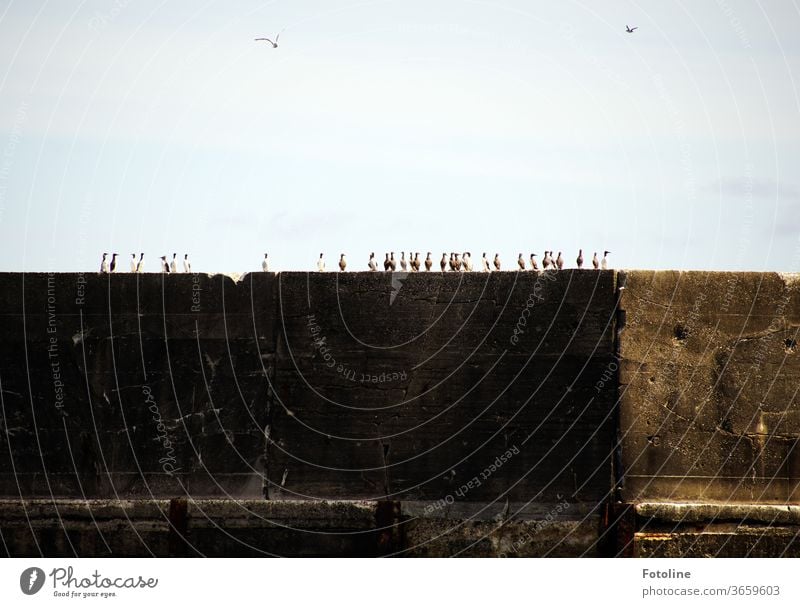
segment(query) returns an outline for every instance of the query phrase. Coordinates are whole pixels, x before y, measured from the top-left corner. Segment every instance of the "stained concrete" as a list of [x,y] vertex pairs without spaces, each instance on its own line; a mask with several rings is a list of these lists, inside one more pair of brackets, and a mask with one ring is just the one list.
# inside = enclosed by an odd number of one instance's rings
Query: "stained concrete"
[[787,555],[796,553],[798,521],[788,505],[800,503],[798,451],[800,284],[796,277],[764,273],[562,271],[547,273],[256,273],[238,277],[198,275],[0,274],[0,504],[0,533],[10,555],[283,555],[514,556]]

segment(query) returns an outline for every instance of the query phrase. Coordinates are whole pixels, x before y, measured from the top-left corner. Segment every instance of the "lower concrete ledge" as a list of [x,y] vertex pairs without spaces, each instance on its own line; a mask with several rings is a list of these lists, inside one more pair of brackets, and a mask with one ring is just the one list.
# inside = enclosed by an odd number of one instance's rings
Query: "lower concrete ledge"
[[633,540],[633,557],[800,557],[800,507],[793,505],[658,503],[643,503],[635,505],[636,529]]
[[432,502],[344,501],[184,500],[6,500],[0,500],[0,534],[5,552],[14,557],[189,556],[486,556],[498,557],[537,556],[582,556],[598,554],[599,517],[589,510],[565,503],[542,505],[506,504],[460,504],[443,512]]

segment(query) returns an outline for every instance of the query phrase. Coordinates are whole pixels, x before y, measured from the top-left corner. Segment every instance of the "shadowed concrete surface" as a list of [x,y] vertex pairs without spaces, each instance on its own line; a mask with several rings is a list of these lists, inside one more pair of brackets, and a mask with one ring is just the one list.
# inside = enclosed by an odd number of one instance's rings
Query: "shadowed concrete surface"
[[774,274],[564,271],[479,273],[253,273],[236,280],[219,274],[0,274],[0,531],[6,552],[13,555],[286,555],[510,556],[797,555],[800,464],[798,451],[800,280]]

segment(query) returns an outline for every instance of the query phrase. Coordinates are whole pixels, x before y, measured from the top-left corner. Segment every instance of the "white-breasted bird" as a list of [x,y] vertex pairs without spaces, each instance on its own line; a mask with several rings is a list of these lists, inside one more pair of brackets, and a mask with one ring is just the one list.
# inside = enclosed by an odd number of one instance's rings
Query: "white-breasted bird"
[[601,269],[605,270],[608,268],[607,255],[611,252],[609,251],[604,251],[604,257],[602,258],[601,265]]
[[427,272],[430,272],[432,265],[431,252],[427,252],[427,255],[424,263]]
[[107,257],[108,253],[103,253],[102,256],[101,264],[100,269],[100,273],[108,273],[109,268],[108,267]]
[[579,254],[576,260],[577,268],[580,269],[583,267],[584,259],[582,252],[582,249],[579,249]]
[[486,254],[484,251],[482,258],[482,271],[485,272],[489,272],[491,271],[491,267],[489,261],[486,256]]
[[544,253],[542,264],[543,269],[546,270],[550,268],[552,263],[552,260],[550,256],[550,252],[546,250]]
[[170,270],[173,274],[177,272],[177,263],[176,259],[177,253],[173,253],[173,257],[170,264]]
[[441,259],[440,262],[441,271],[445,273],[448,264],[446,252],[445,254],[444,251]]
[[538,271],[539,267],[537,262],[535,258],[537,254],[533,253],[532,253],[530,257],[530,262],[532,270],[537,271]]
[[134,274],[137,270],[136,256],[135,253],[131,253],[130,268],[130,272]]
[[160,257],[161,263],[161,272],[164,273],[169,273],[170,271],[168,262],[166,260],[166,256],[162,256]]
[[406,259],[405,258],[405,252],[401,252],[401,257],[400,262],[401,270],[405,272],[408,268]]
[[520,271],[524,271],[526,268],[526,264],[522,253],[519,253],[518,260],[518,264]]
[[595,269],[599,269],[600,264],[597,256],[597,252],[594,252],[593,258],[592,260],[593,268]]
[[185,254],[183,261],[183,268],[185,273],[190,273],[191,271],[191,264],[189,260],[188,259],[188,254]]
[[261,266],[262,266],[262,271],[267,272],[269,271],[269,266],[268,253],[264,253],[264,258],[263,258]]
[[562,252],[560,250],[557,257],[555,263],[558,270],[562,270],[564,266],[564,260],[562,256]]
[[421,269],[421,262],[419,258],[419,252],[416,252],[415,255],[412,266],[414,270],[414,271],[419,272]]
[[317,261],[317,268],[319,272],[324,272],[325,270],[325,263],[323,257],[323,253],[320,253],[319,259]]
[[346,269],[346,264],[345,255],[343,252],[341,255],[340,253],[339,267],[341,272],[344,272]]
[[464,252],[462,257],[466,273],[467,272],[473,272],[473,263],[471,259],[471,253],[467,251]]
[[370,256],[368,264],[370,271],[377,271],[377,264],[375,260],[375,255],[373,251],[370,255]]
[[394,257],[394,252],[391,252],[389,260],[390,268],[393,273],[396,269],[397,265],[397,263]]

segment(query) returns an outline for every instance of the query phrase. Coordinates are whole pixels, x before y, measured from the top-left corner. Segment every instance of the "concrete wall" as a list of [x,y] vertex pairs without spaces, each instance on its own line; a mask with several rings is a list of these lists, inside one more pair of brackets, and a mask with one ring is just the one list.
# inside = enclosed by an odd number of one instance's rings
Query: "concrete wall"
[[[0,532],[9,554],[172,554],[651,555],[654,546],[684,555],[747,548],[754,554],[793,554],[797,527],[794,519],[772,526],[740,509],[706,517],[708,510],[650,510],[652,503],[750,504],[776,508],[800,502],[798,451],[800,291],[797,280],[772,274],[566,271],[542,274],[256,273],[235,280],[221,275],[0,274],[0,506]],[[702,543],[712,536],[685,516],[724,527],[736,537],[718,548]],[[730,521],[749,522],[767,534],[736,532]]]

